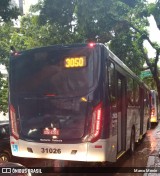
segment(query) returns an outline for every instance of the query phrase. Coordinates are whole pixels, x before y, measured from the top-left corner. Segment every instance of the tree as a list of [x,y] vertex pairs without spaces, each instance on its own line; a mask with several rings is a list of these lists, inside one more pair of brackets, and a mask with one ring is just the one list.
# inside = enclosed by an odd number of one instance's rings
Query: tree
[[7,22],[11,20],[12,19],[17,19],[18,15],[20,15],[18,8],[12,4],[11,5],[11,0],[1,0],[0,3],[0,17],[1,17],[0,21]]
[[15,6],[11,4],[11,0],[1,0],[0,3],[0,23],[1,21],[0,28],[0,39],[1,37],[0,46],[0,64],[6,65],[8,68],[8,61],[10,48],[9,44],[11,35],[14,30],[13,26],[13,22],[10,21],[13,19],[17,19],[18,15],[20,14],[18,8]]
[[138,75],[140,75],[140,74],[142,70],[143,65],[145,61],[143,54],[140,50],[141,47],[143,47],[143,43],[138,40],[136,35],[131,31],[127,32],[127,33],[123,31],[122,32],[115,36],[115,37],[110,44],[110,49],[130,68],[131,68],[132,71]]
[[153,15],[156,22],[157,26],[159,29],[160,31],[160,12],[159,14],[160,10],[160,1],[158,0],[156,1],[158,2],[154,3],[149,4],[148,10],[150,15],[151,13]]
[[[12,23],[5,23],[11,21],[11,19],[15,19],[18,17],[19,13],[18,8],[14,6],[12,6],[11,1],[12,0],[1,0],[0,3],[0,23],[1,21],[0,28],[0,65],[5,65],[8,69],[8,61],[10,50],[10,41],[12,30],[14,30],[13,25]],[[7,80],[1,72],[0,75],[0,111],[4,111],[2,112],[5,113],[8,111],[8,82]]]
[[0,72],[0,111],[4,113],[4,114],[8,112],[8,82]]
[[44,46],[62,43],[66,44],[69,43],[73,43],[75,40],[75,36],[70,30],[66,30],[64,27],[60,28],[55,24],[45,23],[44,25],[40,24],[39,23],[39,16],[33,15],[35,16],[30,15],[22,17],[20,26],[21,26],[19,30],[15,31],[12,33],[11,42],[12,45],[15,46],[16,50],[24,50],[36,47]]
[[[155,57],[153,58],[148,58],[148,56],[145,48],[143,47],[141,47],[141,51],[145,60],[147,65],[151,72],[156,85],[159,97],[160,100],[160,82],[159,73],[158,64],[157,64],[159,60],[160,52],[160,45],[158,43],[154,42],[153,43],[149,37],[149,34],[147,32],[143,26],[143,28],[139,28],[134,24],[132,24],[132,26],[136,33],[140,35],[142,41],[148,41],[151,46],[155,49],[156,53]],[[157,1],[155,4],[149,4],[146,9],[143,9],[141,13],[143,18],[146,17],[150,17],[148,16],[153,15],[157,24],[157,27],[159,27],[159,17],[160,17],[159,13],[160,5],[160,1],[158,0]]]
[[[14,30],[13,24],[11,23],[2,23],[0,27],[0,59],[0,63],[1,65],[5,65],[8,71],[8,64],[10,52],[10,43],[11,35]],[[0,111],[3,111],[5,114],[8,110],[8,82],[7,80],[1,72],[0,74]]]

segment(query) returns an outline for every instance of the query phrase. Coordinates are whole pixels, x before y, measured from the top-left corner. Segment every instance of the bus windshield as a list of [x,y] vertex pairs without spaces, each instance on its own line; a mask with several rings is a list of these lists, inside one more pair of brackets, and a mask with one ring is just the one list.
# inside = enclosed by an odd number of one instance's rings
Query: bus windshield
[[97,66],[98,62],[97,58],[97,54],[95,50],[91,50],[85,47],[80,48],[64,49],[54,49],[49,47],[39,50],[37,49],[24,54],[24,53],[17,57],[11,60],[11,67],[12,79],[11,86],[13,91],[17,93],[27,93],[34,94],[32,93],[49,94],[53,94],[57,96],[79,96],[87,94],[89,90],[93,88],[96,82],[97,78]]

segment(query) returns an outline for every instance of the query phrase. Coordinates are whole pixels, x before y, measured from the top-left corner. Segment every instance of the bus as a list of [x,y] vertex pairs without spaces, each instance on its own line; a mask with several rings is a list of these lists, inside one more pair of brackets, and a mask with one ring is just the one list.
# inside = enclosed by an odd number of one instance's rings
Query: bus
[[158,94],[155,90],[151,90],[151,123],[158,123],[159,117],[158,118],[159,112],[159,107],[158,109],[159,103],[158,98]]
[[127,151],[134,152],[135,148],[135,142],[140,141],[146,132],[150,122],[150,91],[146,85],[115,55],[103,44],[99,43],[90,43],[86,44],[56,45],[36,48],[11,54],[9,66],[9,115],[11,127],[10,139],[12,154],[19,157],[40,158],[67,161],[98,162],[115,162]]

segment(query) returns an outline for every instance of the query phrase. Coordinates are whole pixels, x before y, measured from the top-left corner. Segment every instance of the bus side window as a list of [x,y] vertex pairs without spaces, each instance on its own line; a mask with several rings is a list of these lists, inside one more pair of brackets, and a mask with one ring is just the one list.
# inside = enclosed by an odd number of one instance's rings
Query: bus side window
[[118,122],[117,118],[118,120],[117,111],[117,99],[116,90],[115,92],[117,84],[115,76],[116,75],[115,68],[114,64],[113,63],[109,61],[108,70],[108,74],[109,92],[108,90],[109,94],[110,104],[111,115],[110,130],[110,135],[113,136],[117,134],[117,123],[118,125],[117,121]]
[[127,83],[127,97],[128,105],[131,106],[134,104],[134,98],[133,85],[133,79],[132,78],[128,78]]
[[148,107],[149,109],[149,94],[146,90],[144,96],[144,107]]
[[140,89],[138,84],[136,83],[138,82],[134,82],[134,89],[135,101],[135,105],[139,105],[140,103]]
[[113,63],[110,62],[108,69],[109,81],[109,93],[110,99],[111,107],[115,107],[116,105],[116,100],[115,89],[116,85],[115,80],[115,71]]
[[146,91],[145,89],[144,94],[144,101],[143,99],[144,103],[144,115],[148,115],[149,117],[150,113],[150,104],[149,100],[150,102],[149,91]]

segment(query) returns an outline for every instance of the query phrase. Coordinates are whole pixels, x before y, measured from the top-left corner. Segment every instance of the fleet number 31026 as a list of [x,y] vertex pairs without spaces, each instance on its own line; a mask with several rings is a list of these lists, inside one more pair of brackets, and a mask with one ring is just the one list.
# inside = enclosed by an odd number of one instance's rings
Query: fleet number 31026
[[61,149],[51,148],[41,148],[41,153],[49,153],[60,154],[61,153]]

